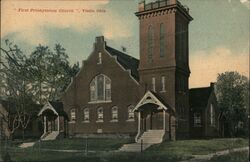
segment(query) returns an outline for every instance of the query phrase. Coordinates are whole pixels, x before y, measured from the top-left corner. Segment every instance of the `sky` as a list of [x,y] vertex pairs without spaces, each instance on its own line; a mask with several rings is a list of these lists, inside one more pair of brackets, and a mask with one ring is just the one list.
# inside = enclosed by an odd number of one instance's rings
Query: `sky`
[[[134,14],[137,10],[139,0],[84,0],[80,1],[54,0],[47,1],[43,0],[28,0],[24,1],[20,0],[1,0],[1,44],[4,48],[4,40],[8,39],[16,44],[28,55],[40,44],[53,48],[56,43],[60,43],[65,48],[71,63],[80,62],[88,57],[92,50],[95,37],[103,35],[108,45],[119,50],[122,46],[126,47],[128,54],[133,56],[139,58],[139,23],[138,19]],[[191,87],[200,87],[209,86],[210,82],[215,82],[218,74],[227,71],[237,71],[244,75],[249,77],[249,35],[250,5],[248,0],[178,0],[184,5],[188,6],[190,10],[190,15],[195,19],[190,23],[189,30],[189,56],[191,73],[189,81]],[[48,12],[40,12],[41,9],[51,10]],[[151,2],[154,0],[146,0],[146,2]],[[58,12],[51,12],[56,9]]]

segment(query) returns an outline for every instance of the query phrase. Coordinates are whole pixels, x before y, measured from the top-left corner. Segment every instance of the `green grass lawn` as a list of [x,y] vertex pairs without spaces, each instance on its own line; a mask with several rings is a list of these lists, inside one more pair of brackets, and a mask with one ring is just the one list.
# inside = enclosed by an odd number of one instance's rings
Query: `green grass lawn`
[[216,156],[215,156],[211,159],[208,161],[206,162],[247,162],[249,159],[248,151],[244,151],[242,152],[232,152],[226,155]]
[[[32,148],[22,149],[14,147],[11,147],[9,151],[13,161],[18,162],[86,162],[136,162],[173,162],[187,159],[191,158],[195,154],[206,154],[222,150],[240,147],[248,146],[248,139],[236,138],[238,139],[222,139],[200,140],[190,140],[168,141],[162,143],[151,147],[147,150],[142,153],[137,153],[115,152],[111,151],[117,149],[123,144],[132,142],[132,139],[89,139],[88,142],[89,150],[95,150],[98,152],[92,153],[88,153],[87,158],[85,155],[85,139],[66,139],[51,141],[42,142],[39,150],[39,144],[37,144]],[[43,149],[57,149],[62,150],[66,149],[75,150],[82,150],[82,152],[74,153],[49,151]],[[218,157],[211,162],[216,162],[220,160],[219,158],[224,158],[226,159],[230,157],[224,156],[226,157]]]
[[191,155],[203,155],[211,153],[218,151],[229,149],[242,147],[247,146],[249,145],[248,139],[238,138],[225,138],[224,139],[220,139],[200,140],[183,140],[171,141],[167,141],[157,145],[151,147],[146,151],[155,152],[165,152],[177,154],[190,156]]
[[103,151],[117,150],[119,148],[125,143],[130,143],[134,142],[134,139],[129,138],[125,139],[127,138],[106,139],[102,138],[88,138],[87,140],[84,138],[76,138],[74,139],[60,139],[52,141],[45,141],[37,142],[34,147],[36,148],[49,149],[71,150],[85,150],[86,146],[86,142],[87,144],[88,150]]

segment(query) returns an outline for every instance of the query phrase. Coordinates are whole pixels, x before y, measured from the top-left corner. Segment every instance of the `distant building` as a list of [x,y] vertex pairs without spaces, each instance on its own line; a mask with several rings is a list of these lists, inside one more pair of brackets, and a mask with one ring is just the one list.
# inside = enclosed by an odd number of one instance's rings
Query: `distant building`
[[[190,74],[189,63],[189,37],[188,28],[189,22],[194,19],[189,15],[189,9],[183,6],[176,0],[164,0],[146,4],[145,1],[139,3],[139,11],[135,13],[139,20],[140,36],[140,60],[108,46],[103,37],[97,37],[94,46],[93,51],[83,63],[82,68],[72,81],[61,98],[63,104],[63,108],[67,115],[69,122],[66,131],[71,136],[99,135],[103,136],[114,135],[128,135],[135,136],[135,140],[138,141],[144,132],[160,130],[162,140],[188,138],[198,132],[200,136],[214,136],[218,120],[217,121],[218,112],[215,98],[212,91],[208,92],[201,90],[195,98],[195,89],[189,90],[189,78]],[[207,103],[200,106],[202,107],[196,107],[196,102],[205,95],[201,102]],[[49,116],[45,116],[44,120],[48,121]],[[210,129],[209,120],[213,126]],[[196,125],[193,127],[194,119]],[[199,126],[202,130],[195,128]],[[209,115],[212,114],[211,121]],[[191,102],[189,98],[191,94]]]
[[190,89],[189,93],[190,109],[190,129],[191,137],[197,138],[206,137],[213,137],[220,136],[221,131],[224,129],[220,122],[221,118],[216,97],[214,90],[214,83],[211,83],[210,87],[194,88]]
[[[14,119],[17,114],[17,106],[12,100],[8,99],[1,99],[0,102],[0,130],[2,134],[2,137],[6,137],[9,138],[11,134],[10,130]],[[41,107],[40,105],[35,104],[32,106],[33,110],[31,116],[30,121],[26,128],[24,132],[24,137],[27,138],[32,138],[39,137],[41,136],[41,132],[42,126],[41,121],[38,119],[37,114]],[[13,136],[11,137],[16,138],[22,138],[23,134],[23,132],[21,126],[19,126],[14,132]]]

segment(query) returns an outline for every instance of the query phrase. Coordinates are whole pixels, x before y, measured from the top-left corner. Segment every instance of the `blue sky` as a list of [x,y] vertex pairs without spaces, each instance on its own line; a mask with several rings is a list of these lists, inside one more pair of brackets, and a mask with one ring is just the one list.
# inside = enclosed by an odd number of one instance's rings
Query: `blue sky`
[[[39,44],[46,45],[53,47],[55,43],[59,43],[66,49],[72,63],[86,59],[92,50],[92,46],[96,36],[104,35],[108,45],[120,50],[122,46],[126,47],[129,54],[137,58],[139,57],[139,30],[138,19],[134,14],[137,10],[138,0],[111,0],[79,1],[34,1],[1,1],[2,5],[1,12],[1,41],[8,39],[18,44],[23,51],[28,54]],[[217,74],[229,70],[236,70],[243,74],[248,76],[249,56],[249,1],[245,0],[179,0],[182,4],[187,5],[190,9],[190,14],[194,19],[190,24],[189,30],[190,40],[189,46],[191,75],[190,80],[190,87],[208,86],[211,81],[216,81]],[[21,9],[33,9],[31,8],[40,9],[101,9],[107,11],[104,13],[52,13],[28,12],[17,12]],[[147,0],[146,2],[151,2],[151,0]]]

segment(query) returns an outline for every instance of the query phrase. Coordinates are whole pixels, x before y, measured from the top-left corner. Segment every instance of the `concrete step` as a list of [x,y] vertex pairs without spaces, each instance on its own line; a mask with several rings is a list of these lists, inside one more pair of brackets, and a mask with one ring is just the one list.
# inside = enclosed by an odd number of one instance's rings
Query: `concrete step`
[[143,143],[147,143],[154,144],[161,143],[163,141],[163,137],[165,133],[165,131],[161,130],[149,130],[145,132],[144,132],[139,139],[137,143],[138,143],[142,142],[140,141],[143,140]]
[[57,131],[52,131],[52,132],[43,137],[41,140],[45,141],[48,140],[55,140],[59,134],[59,132]]
[[[141,144],[137,143],[134,143],[130,144],[126,144],[122,146],[119,150],[119,151],[130,152],[140,152],[141,150]],[[150,145],[151,147],[151,144],[144,144],[143,146],[143,150],[147,149]]]
[[26,148],[31,147],[36,143],[34,142],[29,142],[25,143],[23,143],[18,147],[22,148]]

